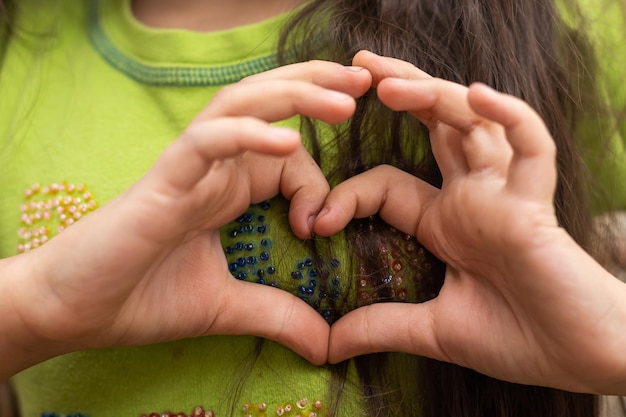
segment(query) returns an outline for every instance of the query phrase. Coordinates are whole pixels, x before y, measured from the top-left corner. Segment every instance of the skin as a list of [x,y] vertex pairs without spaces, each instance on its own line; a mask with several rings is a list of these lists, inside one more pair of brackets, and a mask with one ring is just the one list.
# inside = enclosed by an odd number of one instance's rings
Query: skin
[[401,351],[459,364],[500,379],[527,384],[550,386],[573,391],[625,395],[626,391],[626,285],[613,277],[583,250],[558,225],[552,204],[556,185],[555,145],[540,117],[526,103],[478,84],[467,87],[430,77],[409,64],[363,52],[355,56],[354,63],[371,71],[381,101],[394,110],[406,110],[426,123],[430,130],[433,151],[443,174],[443,189],[436,189],[414,177],[389,166],[380,166],[333,188],[313,228],[320,236],[338,232],[352,217],[366,217],[377,212],[391,225],[414,236],[448,265],[444,285],[437,299],[421,304],[387,303],[364,307],[346,315],[332,326],[329,345],[329,361],[333,363],[362,354],[384,351]]
[[148,26],[156,28],[183,29],[201,32],[224,30],[247,24],[256,23],[290,10],[297,6],[301,2],[297,0],[234,0],[230,1],[216,0],[178,0],[174,2],[167,0],[133,0],[132,5],[133,14],[139,21]]
[[[217,334],[253,334],[280,342],[315,364],[326,363],[329,325],[306,303],[283,291],[232,279],[219,238],[219,228],[240,215],[249,205],[281,193],[291,200],[290,219],[293,230],[301,239],[311,235],[311,218],[319,211],[330,188],[323,175],[301,144],[298,131],[272,128],[268,123],[301,114],[334,124],[348,118],[356,108],[354,98],[363,94],[371,84],[370,72],[326,62],[307,62],[253,76],[221,90],[178,139],[166,149],[148,173],[125,192],[36,250],[0,261],[0,337],[0,357],[14,359],[0,362],[0,381],[33,364],[63,353],[108,346],[140,345],[195,336]],[[235,300],[261,297],[264,303],[240,303]],[[95,237],[85,242],[85,234]],[[305,329],[298,324],[307,321]]]

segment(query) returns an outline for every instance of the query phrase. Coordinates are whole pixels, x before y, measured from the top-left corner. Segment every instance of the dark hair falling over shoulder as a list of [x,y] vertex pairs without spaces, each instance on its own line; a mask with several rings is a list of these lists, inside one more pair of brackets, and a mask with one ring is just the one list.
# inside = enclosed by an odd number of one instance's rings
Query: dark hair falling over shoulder
[[[523,98],[543,117],[557,144],[559,180],[555,199],[558,221],[583,246],[589,248],[592,228],[590,209],[585,196],[588,186],[576,137],[577,121],[595,113],[593,103],[601,103],[592,87],[593,62],[591,51],[583,35],[564,23],[561,12],[551,0],[312,0],[305,5],[284,32],[279,50],[295,54],[294,60],[327,59],[349,64],[355,53],[363,49],[409,61],[432,75],[467,85],[474,81],[484,82],[498,90]],[[598,412],[598,402],[595,396],[502,382],[454,365],[425,359],[418,361],[395,354],[376,354],[357,359],[364,392],[372,416],[471,417],[595,416]],[[337,135],[336,146],[342,158],[328,163],[320,146],[313,138],[313,149],[322,166],[331,166],[331,181],[337,182],[379,164],[388,163],[413,173],[436,185],[440,185],[440,174],[429,149],[426,129],[410,117],[384,109],[377,101],[373,93],[359,100],[355,116]],[[368,242],[375,249],[386,229],[354,223],[352,236],[358,251],[367,251]],[[434,268],[430,278],[437,283],[441,278],[442,268]],[[398,372],[397,363],[415,362],[413,369],[403,365],[404,372]],[[408,378],[406,369],[416,372]]]

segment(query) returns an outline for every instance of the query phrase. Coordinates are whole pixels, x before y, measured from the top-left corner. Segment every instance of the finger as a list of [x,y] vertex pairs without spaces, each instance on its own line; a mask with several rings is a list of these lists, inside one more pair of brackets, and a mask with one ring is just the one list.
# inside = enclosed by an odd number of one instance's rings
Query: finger
[[317,60],[307,62],[291,64],[244,78],[240,83],[261,82],[271,80],[296,80],[308,82],[325,88],[334,90],[341,91],[353,97],[359,97],[370,89],[372,81],[370,72],[362,67],[354,66],[344,66],[339,63]]
[[213,161],[234,157],[246,151],[252,151],[265,154],[276,155],[284,155],[294,151],[301,145],[299,132],[290,129],[275,127],[259,119],[238,117],[240,118],[223,118],[193,123],[179,139],[169,146],[159,158],[148,175],[161,187],[168,186],[177,192],[190,190],[206,175]]
[[517,191],[527,191],[531,189],[539,196],[552,198],[556,181],[556,171],[555,167],[556,147],[548,130],[541,118],[527,103],[515,97],[499,93],[483,84],[473,84],[470,89],[468,99],[471,106],[479,114],[504,126],[507,139],[514,152],[513,160],[509,172],[508,185]]
[[286,158],[280,158],[260,155],[256,153],[247,153],[241,158],[241,163],[248,165],[249,176],[252,182],[250,199],[253,204],[273,197],[280,192],[285,198],[291,200],[289,208],[289,218],[292,229],[296,236],[302,239],[310,238],[312,234],[312,226],[314,218],[319,212],[330,189],[329,185],[323,173],[304,146],[300,145],[297,149]]
[[408,234],[415,235],[422,215],[427,205],[437,194],[439,190],[425,182],[409,174],[391,166],[381,165],[349,179],[340,184],[331,191],[326,200],[324,207],[317,217],[314,226],[314,232],[324,236],[336,233],[342,229],[353,218],[361,218],[378,213],[388,224]]
[[372,75],[372,85],[376,86],[385,78],[416,79],[430,78],[431,76],[410,63],[402,60],[388,57],[383,57],[368,51],[363,50],[358,52],[353,59],[353,65],[366,68]]
[[329,363],[337,363],[350,358],[364,354],[380,352],[402,352],[444,360],[448,359],[438,345],[431,311],[432,305],[436,303],[436,299],[420,304],[392,303],[383,303],[367,306],[351,311],[332,325],[330,332],[328,358]]
[[293,232],[299,237],[303,239],[312,237],[313,231],[313,224],[315,217],[321,209],[330,190],[328,182],[321,170],[306,149],[302,148],[289,157],[283,170],[280,184],[281,194],[290,200],[289,219]]
[[337,123],[343,121],[352,115],[356,106],[354,98],[343,92],[327,89],[301,80],[271,80],[264,82],[238,83],[225,87],[217,93],[211,102],[200,114],[195,120],[205,120],[220,117],[245,116],[255,117],[271,122],[283,120],[298,114],[311,117],[329,123]]
[[321,316],[305,302],[286,292],[272,287],[239,281],[229,277],[229,284],[222,300],[220,311],[210,330],[212,334],[237,335],[254,335],[273,340],[289,348],[314,364],[319,365],[326,363],[329,334],[329,326]]
[[[477,171],[488,169],[506,170],[511,154],[511,149],[500,126],[474,112],[468,102],[468,88],[459,84],[435,78],[412,81],[394,79],[385,79],[379,87],[378,94],[383,102],[394,110],[408,111],[425,121],[431,129],[446,129],[440,126],[442,123],[458,131],[464,139],[457,138],[446,130],[445,136],[453,140],[443,145],[441,151],[446,153],[449,170],[460,171],[463,166],[462,158],[470,170]],[[438,159],[444,164],[444,158]],[[433,148],[438,144],[433,143]]]

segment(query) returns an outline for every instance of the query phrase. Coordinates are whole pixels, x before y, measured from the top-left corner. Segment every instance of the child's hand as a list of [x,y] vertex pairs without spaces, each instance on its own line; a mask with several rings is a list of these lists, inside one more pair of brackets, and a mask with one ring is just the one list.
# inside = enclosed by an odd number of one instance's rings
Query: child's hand
[[0,357],[15,357],[15,362],[0,370],[0,378],[48,357],[74,350],[107,346],[136,345],[209,334],[252,334],[272,339],[284,344],[314,363],[326,363],[329,328],[325,321],[305,303],[284,291],[233,279],[228,269],[219,236],[219,228],[239,215],[252,203],[263,201],[281,192],[292,201],[290,220],[296,234],[304,239],[311,234],[311,216],[317,214],[329,190],[326,180],[301,143],[298,132],[273,128],[268,123],[300,114],[335,123],[349,118],[355,107],[354,99],[371,87],[371,77],[368,71],[351,69],[327,62],[310,62],[285,67],[251,77],[223,89],[177,140],[168,147],[145,176],[120,196],[74,225],[40,248],[23,255],[3,261],[0,311],[10,313],[12,318],[1,327]]
[[[624,285],[607,273],[558,226],[553,206],[556,179],[555,146],[540,117],[519,99],[497,93],[482,84],[465,87],[421,74],[394,73],[414,80],[384,78],[384,67],[394,63],[362,53],[360,63],[372,72],[381,101],[395,110],[407,110],[429,125],[433,150],[443,174],[443,188],[439,190],[406,173],[384,165],[340,184],[332,191],[315,224],[315,232],[324,236],[337,232],[353,217],[364,217],[378,212],[390,225],[415,236],[447,265],[446,280],[437,298],[422,304],[383,303],[364,307],[346,315],[331,328],[329,361],[337,362],[356,355],[381,351],[402,351],[456,363],[504,380],[587,392],[626,393],[626,335],[624,331],[626,296]],[[411,70],[403,64],[398,72]]]

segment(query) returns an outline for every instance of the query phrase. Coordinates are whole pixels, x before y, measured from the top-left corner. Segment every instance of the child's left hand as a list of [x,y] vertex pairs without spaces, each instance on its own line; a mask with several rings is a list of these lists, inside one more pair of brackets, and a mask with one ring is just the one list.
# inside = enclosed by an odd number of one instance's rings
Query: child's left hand
[[[332,363],[370,352],[401,351],[455,363],[501,379],[532,385],[544,385],[575,391],[626,394],[626,334],[626,286],[614,278],[589,256],[557,223],[553,203],[556,181],[555,144],[539,116],[519,99],[496,92],[483,85],[463,86],[430,77],[407,64],[362,53],[354,62],[372,71],[381,101],[395,110],[407,110],[429,126],[433,151],[444,177],[441,190],[390,166],[380,166],[340,184],[331,193],[315,224],[316,233],[327,236],[343,228],[352,217],[365,217],[378,212],[387,223],[418,238],[420,242],[447,264],[446,280],[437,298],[422,304],[386,303],[363,307],[344,316],[331,329],[329,359]],[[390,79],[388,75],[414,79]]]

